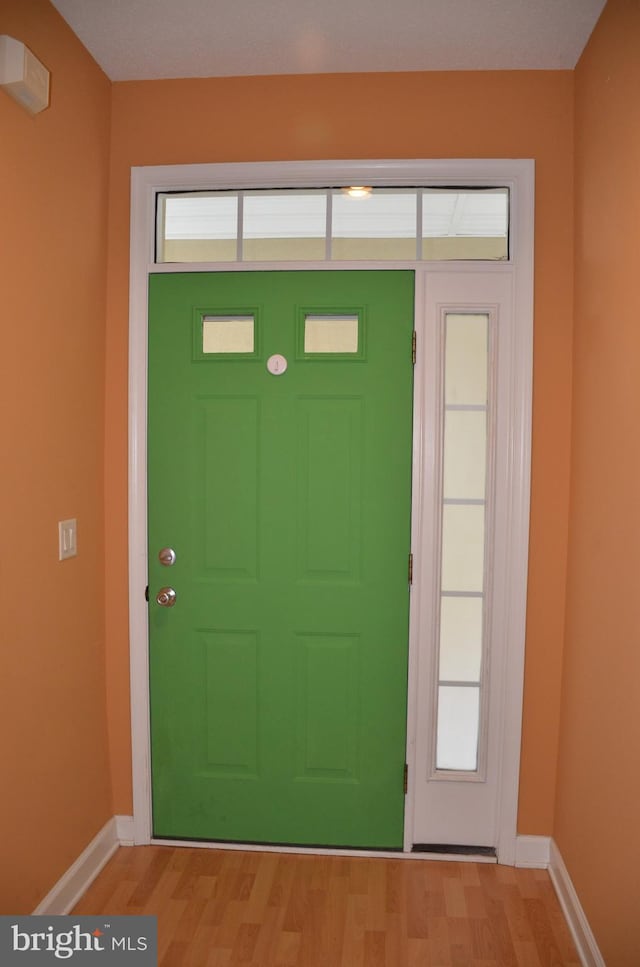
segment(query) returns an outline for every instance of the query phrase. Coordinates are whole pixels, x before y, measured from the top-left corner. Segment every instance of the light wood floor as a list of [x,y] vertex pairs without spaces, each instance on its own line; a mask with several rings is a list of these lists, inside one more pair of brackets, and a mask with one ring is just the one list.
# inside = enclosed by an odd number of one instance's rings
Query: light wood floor
[[578,967],[579,962],[547,872],[481,864],[296,855],[150,846],[120,848],[73,911],[77,914],[155,914],[158,918],[160,967],[406,967]]

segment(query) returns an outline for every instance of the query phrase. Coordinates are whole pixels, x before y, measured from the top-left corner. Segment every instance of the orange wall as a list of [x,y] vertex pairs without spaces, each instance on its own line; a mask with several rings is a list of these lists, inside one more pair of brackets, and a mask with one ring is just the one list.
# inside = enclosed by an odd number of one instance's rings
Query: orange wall
[[576,70],[576,296],[570,535],[567,600],[567,621],[555,837],[608,967],[636,967],[640,962],[640,920],[637,907],[640,894],[640,654],[640,448],[638,444],[638,415],[640,411],[640,289],[638,285],[640,248],[640,8],[636,0],[610,0]]
[[573,76],[571,72],[467,72],[240,78],[116,83],[113,92],[107,366],[106,508],[109,538],[106,551],[108,701],[115,813],[131,813],[131,774],[128,680],[126,481],[129,192],[130,167],[139,165],[291,159],[364,158],[507,157],[535,158],[537,169],[533,481],[524,735],[519,826],[523,833],[548,834],[552,832],[559,719],[568,510],[571,373],[573,237]]
[[[112,814],[108,768],[104,671],[103,454],[105,285],[110,83],[46,0],[4,0],[0,6],[0,31],[24,41],[52,72],[52,106],[34,119],[0,91],[0,324],[2,328],[2,472],[0,476],[2,515],[2,557],[0,563],[1,666],[0,735],[1,788],[0,806],[0,913],[30,913]],[[62,563],[57,560],[57,520],[75,516],[78,520],[79,557]]]

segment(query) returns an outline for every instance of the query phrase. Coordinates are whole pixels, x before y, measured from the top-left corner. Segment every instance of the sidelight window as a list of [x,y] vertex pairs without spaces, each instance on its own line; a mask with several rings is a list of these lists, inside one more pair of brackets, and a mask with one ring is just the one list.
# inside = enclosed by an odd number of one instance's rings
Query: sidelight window
[[490,341],[489,315],[485,313],[446,313],[444,317],[444,378],[441,524],[442,542],[440,581],[440,612],[438,660],[436,749],[436,771],[474,772],[478,770],[484,663],[484,609],[487,566],[485,548],[487,525],[487,470],[488,466]]

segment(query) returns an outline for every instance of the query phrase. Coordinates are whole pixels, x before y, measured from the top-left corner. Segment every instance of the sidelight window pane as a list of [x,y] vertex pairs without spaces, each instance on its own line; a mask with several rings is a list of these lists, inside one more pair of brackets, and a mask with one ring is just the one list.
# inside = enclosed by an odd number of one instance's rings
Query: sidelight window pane
[[448,313],[446,319],[445,394],[445,404],[450,405],[486,405],[488,384],[488,316],[484,314],[464,314]]
[[486,410],[450,410],[445,413],[444,461],[444,473],[443,494],[445,499],[485,499],[486,458]]
[[479,682],[481,669],[483,618],[483,599],[478,597],[450,597],[442,596],[441,601],[440,628],[440,650],[439,677],[440,681]]
[[438,769],[453,770],[476,771],[478,762],[479,691],[477,687],[445,686],[438,687],[438,724],[436,765]]
[[483,505],[465,505],[453,504],[443,506],[442,555],[442,590],[447,591],[463,591],[482,592],[484,583],[484,547],[485,509]]

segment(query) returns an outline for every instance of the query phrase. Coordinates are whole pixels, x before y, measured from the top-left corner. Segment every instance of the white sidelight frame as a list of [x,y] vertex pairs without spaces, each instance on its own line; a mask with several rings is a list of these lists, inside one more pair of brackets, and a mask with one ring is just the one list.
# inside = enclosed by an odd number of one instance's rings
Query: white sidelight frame
[[[147,484],[146,461],[147,405],[147,296],[149,272],[389,269],[410,269],[416,272],[416,324],[418,347],[415,371],[412,521],[414,572],[410,614],[407,754],[409,785],[406,799],[404,852],[394,856],[410,856],[414,841],[416,753],[418,693],[422,641],[431,633],[434,584],[428,549],[434,512],[430,478],[437,463],[436,442],[427,431],[432,391],[428,385],[432,350],[425,322],[427,273],[441,268],[466,274],[480,271],[510,278],[510,313],[513,323],[505,364],[510,368],[499,431],[508,454],[502,484],[510,498],[497,528],[502,557],[501,588],[498,604],[501,639],[506,642],[498,682],[501,703],[496,754],[500,779],[497,806],[497,861],[512,866],[516,860],[517,815],[523,690],[530,495],[533,322],[534,161],[523,159],[441,159],[437,160],[383,160],[176,165],[132,168],[131,214],[129,358],[129,533],[130,659],[134,832],[135,844],[158,842],[152,836],[149,698],[147,574]],[[510,191],[509,261],[437,262],[417,261],[315,262],[155,263],[156,193],[166,191],[198,191],[228,189],[320,187],[357,184],[385,187],[508,187]]]

